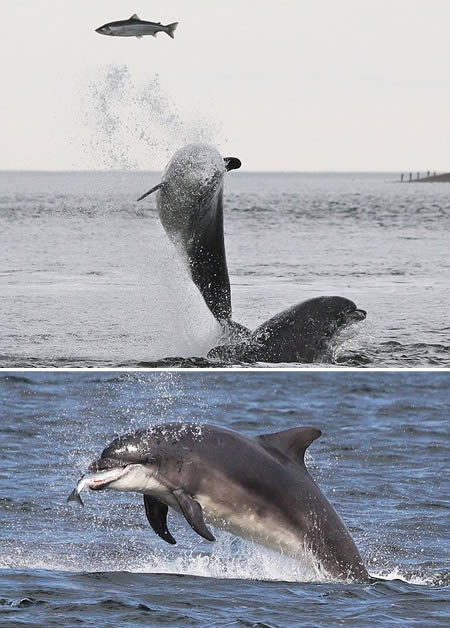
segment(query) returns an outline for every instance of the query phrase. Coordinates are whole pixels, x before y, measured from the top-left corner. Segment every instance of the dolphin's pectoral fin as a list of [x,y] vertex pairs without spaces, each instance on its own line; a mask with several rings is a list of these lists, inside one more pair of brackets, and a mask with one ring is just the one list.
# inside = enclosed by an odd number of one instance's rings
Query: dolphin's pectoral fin
[[176,544],[176,541],[167,528],[167,517],[168,509],[167,505],[148,495],[144,495],[144,505],[147,518],[152,528],[158,536],[168,543],[171,544]]
[[311,443],[321,435],[321,431],[317,428],[313,427],[298,427],[275,433],[259,435],[257,439],[264,448],[270,452],[275,450],[294,460],[304,464],[304,458],[305,452]]
[[156,191],[165,185],[165,181],[164,181],[162,182],[161,182],[149,190],[138,198],[137,201],[139,201],[143,199],[149,195]]
[[216,539],[208,529],[204,521],[201,505],[195,500],[187,492],[182,489],[174,489],[173,494],[177,500],[183,514],[190,525],[198,534],[207,540],[211,541],[215,541]]

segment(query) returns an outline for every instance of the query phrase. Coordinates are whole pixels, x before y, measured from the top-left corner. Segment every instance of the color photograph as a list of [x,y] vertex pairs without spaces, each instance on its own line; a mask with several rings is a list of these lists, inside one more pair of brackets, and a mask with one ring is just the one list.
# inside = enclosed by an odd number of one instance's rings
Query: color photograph
[[391,625],[395,624],[444,626],[448,603],[449,569],[448,505],[450,497],[448,474],[450,373],[388,372],[138,372],[31,372],[0,375],[0,400],[9,422],[0,432],[3,454],[0,470],[1,563],[0,576],[4,619],[43,625],[73,625],[81,621],[90,625],[214,626]]

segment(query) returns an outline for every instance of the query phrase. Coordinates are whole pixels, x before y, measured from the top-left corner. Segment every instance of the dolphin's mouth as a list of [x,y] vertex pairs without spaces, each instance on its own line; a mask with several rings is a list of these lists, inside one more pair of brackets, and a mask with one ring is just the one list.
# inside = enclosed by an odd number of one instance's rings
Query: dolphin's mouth
[[328,336],[332,336],[336,332],[365,319],[368,313],[365,310],[356,308],[356,305],[354,308],[348,309],[340,312],[336,318],[329,331]]
[[89,489],[94,491],[98,491],[102,490],[106,488],[111,484],[121,478],[128,473],[129,469],[128,468],[129,465],[119,467],[115,467],[118,471],[117,475],[113,478],[109,479],[101,479],[91,478],[89,485]]
[[367,312],[365,310],[356,308],[357,309],[353,310],[347,314],[347,318],[351,324],[353,322],[358,322],[363,320],[367,317]]

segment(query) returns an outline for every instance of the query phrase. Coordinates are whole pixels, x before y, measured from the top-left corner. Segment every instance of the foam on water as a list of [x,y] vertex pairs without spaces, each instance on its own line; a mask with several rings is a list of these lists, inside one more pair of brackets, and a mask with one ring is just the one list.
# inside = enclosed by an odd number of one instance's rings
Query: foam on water
[[198,576],[208,578],[241,579],[247,580],[301,582],[326,582],[325,578],[321,578],[311,566],[257,545],[244,541],[226,533],[216,531],[217,539],[208,552],[195,549],[171,549],[143,546],[139,544],[129,546],[129,555],[120,544],[116,546],[109,544],[101,550],[79,547],[62,547],[60,553],[55,552],[55,547],[27,548],[16,545],[12,552],[5,551],[0,558],[0,569],[8,568],[21,569],[41,569],[78,572],[90,572],[99,571],[110,572],[125,571],[137,573],[147,573]]
[[[215,531],[217,541],[211,546],[210,551],[201,551],[197,548],[188,547],[187,549],[143,546],[139,543],[123,545],[106,544],[100,548],[69,546],[61,547],[61,552],[55,551],[55,547],[36,547],[32,549],[18,544],[10,551],[4,551],[0,557],[0,569],[42,569],[56,571],[67,571],[80,573],[99,572],[123,572],[150,574],[164,574],[223,579],[236,579],[262,581],[310,583],[342,582],[319,575],[311,566],[268,549],[237,538],[223,531]],[[378,570],[369,572],[372,577],[381,582],[399,582],[420,586],[446,586],[445,577],[408,573],[398,566],[390,570]]]
[[398,566],[388,572],[384,571],[370,573],[372,577],[377,578],[383,581],[401,581],[410,584],[422,586],[440,586],[444,585],[444,581],[434,577],[417,574],[405,574],[403,570]]

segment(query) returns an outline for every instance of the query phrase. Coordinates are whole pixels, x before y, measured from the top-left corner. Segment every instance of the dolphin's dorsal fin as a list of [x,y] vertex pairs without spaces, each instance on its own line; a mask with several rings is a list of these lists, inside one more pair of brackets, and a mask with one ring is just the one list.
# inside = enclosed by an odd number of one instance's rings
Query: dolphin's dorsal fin
[[317,428],[313,427],[297,427],[275,433],[259,435],[257,438],[262,446],[268,450],[275,450],[296,461],[303,463],[305,451],[313,441],[321,435],[321,431]]
[[176,541],[169,531],[167,525],[167,519],[168,507],[157,499],[148,495],[144,495],[144,505],[147,518],[152,528],[158,536],[168,543],[171,544],[176,544]]
[[131,16],[130,16],[129,20],[136,20],[141,21],[138,15],[136,13]]

